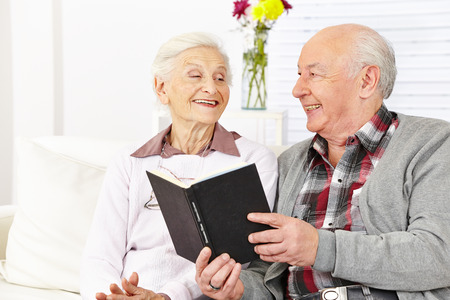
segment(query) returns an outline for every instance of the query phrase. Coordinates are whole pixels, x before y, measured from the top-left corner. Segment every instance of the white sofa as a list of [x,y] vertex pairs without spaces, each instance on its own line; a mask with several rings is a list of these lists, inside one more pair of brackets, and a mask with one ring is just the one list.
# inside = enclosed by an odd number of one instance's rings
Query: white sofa
[[[31,139],[19,139],[16,144],[17,162],[15,181],[16,186],[17,205],[0,205],[0,299],[5,300],[31,299],[36,300],[60,300],[81,299],[79,292],[79,266],[83,248],[107,164],[116,152],[131,141],[119,140],[104,140],[82,137],[51,136]],[[278,154],[287,147],[275,146],[271,148]]]

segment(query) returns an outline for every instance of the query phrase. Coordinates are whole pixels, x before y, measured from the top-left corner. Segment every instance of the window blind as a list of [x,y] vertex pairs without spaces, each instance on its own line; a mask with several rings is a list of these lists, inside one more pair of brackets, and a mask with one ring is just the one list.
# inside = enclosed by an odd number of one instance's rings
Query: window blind
[[293,7],[287,16],[280,17],[269,35],[268,46],[269,59],[268,82],[269,108],[288,108],[288,125],[287,144],[293,144],[312,135],[306,128],[306,118],[298,100],[292,96],[292,89],[297,79],[297,61],[302,47],[309,38],[324,27],[343,23],[357,23],[369,26],[379,32],[391,42],[396,53],[398,76],[392,95],[385,102],[389,109],[399,112],[414,115],[439,118],[450,121],[450,1],[446,0],[386,0],[366,1],[344,0],[289,0]]

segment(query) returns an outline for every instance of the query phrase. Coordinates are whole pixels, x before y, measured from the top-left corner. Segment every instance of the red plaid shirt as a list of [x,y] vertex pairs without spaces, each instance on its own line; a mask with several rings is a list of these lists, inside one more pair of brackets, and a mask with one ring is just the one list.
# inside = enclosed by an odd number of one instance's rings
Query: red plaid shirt
[[[382,156],[398,124],[396,113],[389,112],[383,104],[375,116],[352,136],[348,137],[345,152],[335,168],[328,161],[327,141],[317,134],[313,139],[308,154],[309,170],[302,188],[296,200],[292,216],[304,220],[317,228],[331,231],[340,230],[352,231],[366,234],[366,230],[359,211],[359,194],[362,187]],[[289,271],[287,289],[287,298],[292,299],[317,291],[324,288],[348,285],[353,283],[337,278],[332,277],[331,273],[318,272],[309,267],[303,267],[290,266]]]

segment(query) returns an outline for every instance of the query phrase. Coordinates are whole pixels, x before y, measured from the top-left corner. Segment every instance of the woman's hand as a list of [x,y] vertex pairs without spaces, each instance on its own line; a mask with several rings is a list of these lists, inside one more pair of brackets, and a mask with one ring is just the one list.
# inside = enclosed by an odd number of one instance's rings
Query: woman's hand
[[223,254],[215,259],[209,264],[208,263],[212,251],[206,247],[200,252],[196,262],[196,281],[202,292],[207,296],[214,299],[225,300],[236,300],[242,297],[244,290],[244,286],[239,277],[241,269],[241,264],[237,263],[227,254]]
[[122,281],[122,286],[123,290],[119,288],[118,284],[111,284],[110,287],[111,294],[107,295],[103,293],[96,293],[96,299],[99,300],[148,300],[171,300],[167,295],[157,294],[152,291],[142,288],[138,287],[138,282],[139,280],[137,272],[133,272],[129,279],[123,278]]

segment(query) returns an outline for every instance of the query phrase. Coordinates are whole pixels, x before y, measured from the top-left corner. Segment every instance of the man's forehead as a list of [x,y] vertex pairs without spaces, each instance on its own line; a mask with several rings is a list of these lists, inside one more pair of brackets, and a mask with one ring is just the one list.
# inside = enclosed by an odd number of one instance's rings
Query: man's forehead
[[298,67],[304,69],[312,69],[324,71],[330,70],[334,66],[339,65],[347,59],[348,53],[346,45],[343,44],[341,40],[337,39],[327,39],[325,35],[325,37],[320,36],[316,38],[313,38],[304,45],[301,52],[298,62]]
[[312,44],[306,44],[303,48],[298,61],[298,68],[306,70],[307,69],[312,69],[326,71],[329,67],[329,63],[333,61],[334,54],[329,50],[322,47],[318,48],[314,47],[308,47]]
[[318,61],[304,64],[301,63],[301,61],[299,61],[298,68],[301,69],[315,69],[321,71],[325,71],[328,69],[326,65],[323,63]]

